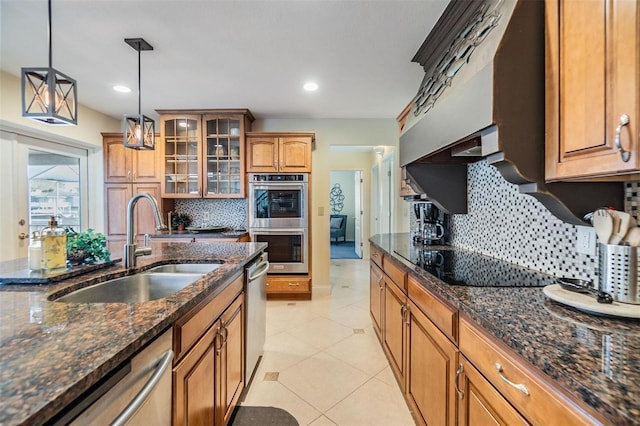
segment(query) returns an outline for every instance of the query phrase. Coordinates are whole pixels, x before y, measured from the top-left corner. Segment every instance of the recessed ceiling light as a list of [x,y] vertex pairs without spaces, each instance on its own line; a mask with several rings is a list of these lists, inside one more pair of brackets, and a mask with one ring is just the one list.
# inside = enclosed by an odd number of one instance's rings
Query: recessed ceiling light
[[115,91],[123,93],[130,93],[131,91],[132,90],[128,87],[120,85],[116,85],[112,87]]
[[317,83],[313,82],[308,82],[304,84],[303,87],[305,91],[316,91],[319,87]]

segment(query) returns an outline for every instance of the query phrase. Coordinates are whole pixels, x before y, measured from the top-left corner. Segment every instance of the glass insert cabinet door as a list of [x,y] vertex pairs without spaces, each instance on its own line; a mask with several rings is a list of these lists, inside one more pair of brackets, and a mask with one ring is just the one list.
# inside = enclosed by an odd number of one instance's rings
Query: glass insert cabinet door
[[162,137],[164,153],[164,163],[165,169],[163,185],[164,189],[163,194],[178,197],[201,197],[200,159],[199,153],[201,142],[200,116],[184,116],[182,117],[167,117],[162,120]]
[[242,160],[244,147],[242,142],[244,133],[242,117],[203,116],[204,157],[204,196],[214,198],[218,197],[229,198],[244,196],[244,169]]

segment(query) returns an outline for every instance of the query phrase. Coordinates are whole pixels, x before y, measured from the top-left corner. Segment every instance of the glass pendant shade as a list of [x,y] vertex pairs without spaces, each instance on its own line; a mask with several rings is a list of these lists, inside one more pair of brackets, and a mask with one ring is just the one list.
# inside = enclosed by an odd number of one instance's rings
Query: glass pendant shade
[[153,150],[155,146],[155,121],[152,119],[142,114],[135,114],[133,115],[125,115],[124,117],[123,124],[124,146],[129,148],[138,149],[149,149]]

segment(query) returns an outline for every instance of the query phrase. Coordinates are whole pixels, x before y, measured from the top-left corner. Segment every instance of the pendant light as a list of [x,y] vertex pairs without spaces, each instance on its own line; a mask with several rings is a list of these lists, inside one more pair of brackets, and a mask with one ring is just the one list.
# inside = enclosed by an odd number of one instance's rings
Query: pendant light
[[40,67],[21,68],[22,116],[42,122],[49,125],[77,125],[77,90],[76,81],[65,74],[55,70],[52,66],[52,27],[51,0],[48,0],[48,29],[49,59],[48,68]]
[[155,121],[141,113],[141,70],[140,63],[141,51],[148,51],[153,50],[152,46],[142,38],[129,38],[124,41],[138,52],[138,114],[128,114],[124,116],[123,127],[123,142],[125,147],[136,149],[148,149],[153,150],[155,147]]

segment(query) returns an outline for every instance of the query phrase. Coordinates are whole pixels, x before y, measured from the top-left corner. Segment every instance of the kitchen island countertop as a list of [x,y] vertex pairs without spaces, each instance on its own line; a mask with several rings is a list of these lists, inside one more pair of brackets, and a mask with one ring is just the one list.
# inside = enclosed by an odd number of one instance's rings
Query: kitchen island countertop
[[[167,298],[136,304],[111,303],[107,304],[78,304],[49,301],[73,290],[129,274],[120,263],[51,285],[0,285],[0,424],[4,425],[44,423],[167,328],[207,296],[221,292],[229,280],[242,272],[246,264],[257,257],[267,246],[263,243],[196,243],[186,244],[177,243],[153,243],[151,256],[138,257],[136,273],[160,264],[173,263],[223,263],[219,268]],[[15,267],[27,267],[25,258],[22,266],[19,261],[0,262],[0,271]]]
[[447,284],[394,252],[405,250],[412,245],[408,234],[385,234],[372,237],[369,241],[411,272],[423,278],[421,284],[453,305],[463,314],[477,323],[548,377],[569,395],[597,412],[610,424],[640,424],[640,321],[594,316],[564,306],[546,298],[541,287],[474,287]]

